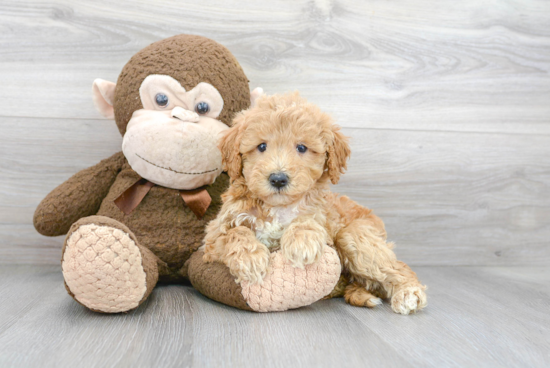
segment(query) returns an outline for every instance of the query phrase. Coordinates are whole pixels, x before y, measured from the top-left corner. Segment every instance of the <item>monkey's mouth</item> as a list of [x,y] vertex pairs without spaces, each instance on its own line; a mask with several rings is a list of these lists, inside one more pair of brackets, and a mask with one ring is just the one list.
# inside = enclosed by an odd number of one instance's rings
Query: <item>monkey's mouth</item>
[[166,167],[158,165],[142,157],[138,154],[136,153],[135,155],[142,160],[156,167],[169,171],[180,174],[191,175],[200,175],[216,171],[219,169],[217,168],[201,172],[183,172],[175,170],[169,167]]

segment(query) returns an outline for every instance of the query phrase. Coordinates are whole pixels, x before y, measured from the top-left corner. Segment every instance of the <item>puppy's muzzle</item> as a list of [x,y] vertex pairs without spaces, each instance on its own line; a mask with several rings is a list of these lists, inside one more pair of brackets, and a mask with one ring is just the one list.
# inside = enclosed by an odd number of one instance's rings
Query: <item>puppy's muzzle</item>
[[284,173],[281,172],[277,173],[272,173],[269,177],[269,181],[271,185],[275,188],[280,189],[284,187],[288,184],[289,180],[288,176]]

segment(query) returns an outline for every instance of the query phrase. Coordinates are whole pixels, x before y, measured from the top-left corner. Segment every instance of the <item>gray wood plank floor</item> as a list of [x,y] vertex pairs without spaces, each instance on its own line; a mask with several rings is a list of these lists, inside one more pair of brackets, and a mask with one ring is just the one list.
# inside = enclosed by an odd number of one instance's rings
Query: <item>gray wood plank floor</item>
[[157,287],[146,303],[128,314],[110,315],[92,313],[66,295],[59,266],[1,266],[0,271],[0,367],[223,367],[456,367],[542,367],[550,365],[550,270],[546,267],[421,267],[416,269],[422,281],[429,285],[429,307],[416,315],[404,316],[394,314],[386,304],[371,310],[348,306],[341,298],[317,302],[309,307],[281,313],[259,314],[237,310],[206,299],[191,287],[175,285]]

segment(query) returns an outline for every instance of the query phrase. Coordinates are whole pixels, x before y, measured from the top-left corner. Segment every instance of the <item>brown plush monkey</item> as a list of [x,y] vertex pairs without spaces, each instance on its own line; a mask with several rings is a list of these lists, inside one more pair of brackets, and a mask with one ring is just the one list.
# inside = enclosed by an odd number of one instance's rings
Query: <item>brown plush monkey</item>
[[[244,309],[254,310],[252,299],[267,298],[271,300],[292,299],[291,306],[296,307],[309,304],[328,294],[339,277],[339,263],[331,255],[314,268],[297,272],[288,269],[289,264],[273,262],[271,282],[263,286],[238,285],[223,264],[207,264],[202,261],[202,252],[196,252],[201,245],[206,223],[215,217],[221,205],[221,195],[228,186],[228,176],[222,172],[221,155],[217,147],[218,138],[228,127],[234,114],[249,107],[251,99],[247,78],[234,56],[223,46],[207,38],[188,35],[179,35],[152,44],[134,55],[123,69],[116,84],[98,79],[93,84],[94,102],[104,116],[115,119],[123,138],[122,151],[92,167],[81,171],[52,191],[39,205],[34,215],[34,225],[41,234],[51,236],[67,234],[63,249],[62,268],[67,290],[75,300],[94,311],[112,313],[128,311],[140,305],[148,296],[158,282],[182,282],[188,279],[204,294],[218,301]],[[289,278],[284,287],[276,287],[283,269]],[[281,310],[275,305],[264,310]],[[259,94],[262,90],[254,90],[253,95]]]

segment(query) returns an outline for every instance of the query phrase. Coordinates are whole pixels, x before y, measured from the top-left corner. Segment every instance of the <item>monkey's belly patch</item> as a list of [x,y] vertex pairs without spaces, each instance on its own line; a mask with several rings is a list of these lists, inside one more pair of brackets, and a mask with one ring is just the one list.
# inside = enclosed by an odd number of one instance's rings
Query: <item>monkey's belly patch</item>
[[62,263],[63,274],[68,288],[78,302],[93,310],[109,313],[123,312],[136,308],[139,304],[146,292],[146,274],[143,268],[141,252],[130,236],[121,230],[112,227],[89,224],[81,226],[71,234],[67,241]]

